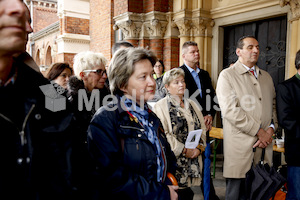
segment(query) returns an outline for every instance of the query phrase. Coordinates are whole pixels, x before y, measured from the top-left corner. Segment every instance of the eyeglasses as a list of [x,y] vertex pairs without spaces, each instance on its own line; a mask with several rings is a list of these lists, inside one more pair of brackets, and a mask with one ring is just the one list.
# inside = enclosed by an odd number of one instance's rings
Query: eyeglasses
[[103,76],[105,72],[106,76],[107,75],[106,70],[98,69],[96,70],[85,70],[82,72],[93,72],[98,74],[99,75]]

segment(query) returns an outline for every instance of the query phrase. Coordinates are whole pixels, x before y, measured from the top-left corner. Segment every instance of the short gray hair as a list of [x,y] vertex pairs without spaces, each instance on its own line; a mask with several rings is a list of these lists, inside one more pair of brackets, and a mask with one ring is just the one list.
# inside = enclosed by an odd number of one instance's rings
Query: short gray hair
[[96,66],[103,64],[105,67],[107,63],[107,60],[102,53],[98,53],[90,51],[84,51],[86,52],[81,52],[75,55],[74,60],[73,68],[74,70],[74,75],[80,80],[81,80],[80,73],[84,71],[85,70],[90,70],[94,68]]
[[134,72],[136,63],[142,60],[147,59],[151,62],[152,66],[154,66],[157,60],[157,59],[153,52],[149,50],[142,48],[138,47],[138,48],[129,47],[124,49],[119,49],[114,55],[110,63],[108,70],[108,77],[112,94],[121,96],[123,95],[123,91],[121,91],[121,88],[127,87],[129,79]]
[[184,73],[183,69],[179,68],[174,68],[166,72],[165,73],[163,76],[163,83],[164,85],[168,85],[169,87],[170,82],[171,82],[181,76],[185,77],[185,73]]
[[184,43],[182,47],[182,54],[185,54],[189,46],[198,46],[198,44],[196,42],[192,41],[188,41]]

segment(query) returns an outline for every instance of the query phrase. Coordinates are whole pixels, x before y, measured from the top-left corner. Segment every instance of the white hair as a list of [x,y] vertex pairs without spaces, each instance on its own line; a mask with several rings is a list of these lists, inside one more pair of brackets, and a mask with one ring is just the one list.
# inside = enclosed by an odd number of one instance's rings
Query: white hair
[[74,70],[74,74],[77,78],[81,80],[80,73],[84,71],[85,70],[90,70],[102,64],[102,65],[106,66],[107,62],[107,60],[102,53],[98,53],[90,51],[84,51],[86,52],[81,52],[75,55],[74,59],[73,70]]

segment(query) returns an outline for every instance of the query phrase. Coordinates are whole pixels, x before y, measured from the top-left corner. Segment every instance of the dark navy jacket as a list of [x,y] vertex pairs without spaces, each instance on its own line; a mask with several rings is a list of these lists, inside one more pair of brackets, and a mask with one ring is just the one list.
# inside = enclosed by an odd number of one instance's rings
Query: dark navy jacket
[[[101,195],[105,194],[110,199],[139,199],[160,200],[170,199],[170,194],[167,185],[169,182],[166,177],[163,183],[157,181],[157,162],[156,158],[155,147],[147,138],[143,132],[143,127],[129,118],[129,114],[123,110],[119,103],[113,103],[99,109],[92,120],[88,130],[88,144],[89,150],[96,161],[98,166],[98,170],[99,182],[103,183],[99,187]],[[153,112],[150,112],[150,120],[157,131],[167,163],[166,166],[168,171],[174,174],[176,165],[176,158],[171,150],[164,133],[160,127],[161,125],[159,120]],[[114,111],[107,111],[111,109]]]

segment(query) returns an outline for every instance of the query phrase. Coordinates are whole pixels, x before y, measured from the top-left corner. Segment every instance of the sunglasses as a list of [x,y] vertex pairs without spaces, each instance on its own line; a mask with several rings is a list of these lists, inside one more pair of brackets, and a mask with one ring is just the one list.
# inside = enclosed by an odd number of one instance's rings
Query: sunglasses
[[85,70],[82,72],[93,72],[98,74],[99,75],[103,76],[105,72],[106,76],[107,75],[106,70],[98,69],[96,70]]

